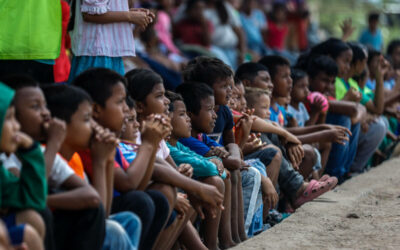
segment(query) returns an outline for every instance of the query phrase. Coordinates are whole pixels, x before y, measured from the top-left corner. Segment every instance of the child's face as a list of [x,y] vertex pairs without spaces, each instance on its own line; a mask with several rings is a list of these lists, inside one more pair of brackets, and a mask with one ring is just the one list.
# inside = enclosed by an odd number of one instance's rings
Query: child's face
[[266,94],[262,94],[257,101],[253,108],[254,108],[254,115],[259,117],[263,119],[269,119],[270,117],[270,99],[268,95]]
[[344,51],[336,58],[336,62],[339,70],[338,76],[344,78],[342,77],[346,77],[350,70],[352,57],[353,57],[353,53],[351,49],[347,49],[349,50]]
[[308,94],[309,96],[309,85],[308,78],[307,76],[297,80],[296,84],[294,84],[293,89],[291,93],[291,99],[295,102],[305,102],[307,99]]
[[124,123],[125,115],[129,109],[125,101],[126,97],[126,93],[125,88],[122,82],[119,82],[112,87],[112,95],[106,100],[104,108],[96,103],[94,108],[93,116],[99,124],[106,128],[107,128],[114,132],[120,132]]
[[133,142],[136,142],[137,137],[140,126],[139,122],[137,120],[137,114],[135,108],[131,108],[127,113],[127,116],[125,124],[125,128],[122,135],[122,139],[129,140]]
[[247,105],[247,103],[245,97],[244,98],[245,92],[244,85],[242,84],[237,84],[235,87],[236,97],[236,101],[235,99],[236,105],[237,112],[238,111],[243,111],[246,109]]
[[168,107],[170,102],[168,98],[166,98],[164,85],[161,83],[155,85],[150,93],[146,96],[145,103],[143,103],[142,102],[140,116],[145,117],[152,114],[168,114]]
[[399,69],[400,67],[400,46],[397,46],[394,50],[392,54],[391,55],[393,65],[395,69]]
[[190,119],[191,117],[192,127],[197,131],[195,132],[208,133],[206,134],[212,133],[213,129],[214,129],[217,116],[214,110],[215,105],[215,101],[213,95],[201,100],[201,108],[198,114],[196,115],[189,113]]
[[273,82],[274,86],[273,91],[273,96],[276,97],[285,97],[289,95],[292,89],[292,84],[291,71],[289,66],[283,65],[279,65],[281,66],[277,66],[277,71],[274,77]]
[[21,130],[30,136],[35,140],[42,141],[46,139],[46,128],[48,125],[51,118],[50,113],[47,107],[46,101],[43,93],[41,89],[37,87],[25,87],[20,89],[16,92],[15,101],[16,114],[17,118],[21,125]]
[[234,81],[232,76],[218,81],[214,83],[212,87],[213,87],[215,99],[215,105],[227,105],[232,94],[232,89],[234,85]]
[[357,61],[355,65],[355,75],[358,75],[362,73],[365,69],[367,65],[367,58],[364,59],[360,61]]
[[259,88],[267,90],[271,93],[273,92],[274,85],[272,83],[270,75],[268,71],[259,71],[257,75],[254,79],[251,85],[253,87]]
[[335,76],[330,76],[328,75],[324,72],[319,72],[312,80],[310,77],[310,87],[311,91],[315,92],[319,92],[327,96],[334,96],[335,90],[335,84],[334,86],[335,80]]
[[191,133],[191,120],[187,114],[185,104],[181,101],[175,101],[173,104],[173,112],[170,113],[171,120],[171,124],[173,128],[172,132],[172,136],[178,139],[182,138],[186,138],[190,137]]
[[67,145],[72,149],[77,152],[78,151],[84,150],[89,148],[92,134],[92,124],[91,126],[92,118],[92,105],[88,101],[84,101],[79,105],[77,110],[71,117],[70,121],[67,125],[67,131],[66,136],[64,142]]
[[2,128],[1,137],[0,152],[3,152],[9,154],[13,153],[17,150],[19,143],[19,139],[17,133],[18,133],[20,129],[20,125],[15,116],[15,108],[11,105],[7,110],[4,120],[3,126]]

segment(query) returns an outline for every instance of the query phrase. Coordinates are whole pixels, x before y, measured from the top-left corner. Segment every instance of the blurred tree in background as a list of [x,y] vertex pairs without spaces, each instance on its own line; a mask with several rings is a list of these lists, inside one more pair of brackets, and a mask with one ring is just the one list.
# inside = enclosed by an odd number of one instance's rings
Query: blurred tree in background
[[321,39],[325,39],[332,36],[337,37],[341,37],[342,33],[341,34],[340,24],[346,19],[351,18],[353,26],[356,28],[349,40],[358,40],[359,36],[363,29],[367,27],[367,17],[370,12],[377,12],[381,14],[380,19],[380,26],[384,39],[386,52],[386,45],[394,38],[400,39],[400,0],[309,0],[307,1],[311,14],[311,19],[319,23],[319,26],[322,31],[322,35]]

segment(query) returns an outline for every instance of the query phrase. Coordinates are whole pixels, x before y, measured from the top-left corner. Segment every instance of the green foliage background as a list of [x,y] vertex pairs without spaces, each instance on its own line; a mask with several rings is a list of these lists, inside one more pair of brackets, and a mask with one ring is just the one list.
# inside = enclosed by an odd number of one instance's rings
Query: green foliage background
[[[357,40],[361,32],[367,25],[367,16],[370,11],[377,11],[381,13],[380,26],[384,38],[385,46],[393,39],[400,39],[400,18],[394,16],[396,15],[400,16],[400,0],[307,0],[311,11],[312,19],[316,19],[319,23],[320,28],[327,32],[327,36],[341,37],[341,33],[340,24],[346,19],[352,17],[353,26],[356,28],[350,40]],[[387,21],[387,17],[391,17],[391,20],[395,20],[395,24],[390,28]]]

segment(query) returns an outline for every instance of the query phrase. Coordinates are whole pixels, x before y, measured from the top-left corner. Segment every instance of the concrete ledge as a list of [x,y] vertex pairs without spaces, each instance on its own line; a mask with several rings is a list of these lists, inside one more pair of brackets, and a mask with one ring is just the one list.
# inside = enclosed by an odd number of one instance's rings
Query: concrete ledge
[[282,223],[237,246],[233,249],[358,249],[400,249],[400,157],[386,162],[380,166],[373,169],[367,173],[357,176],[317,199],[304,205]]

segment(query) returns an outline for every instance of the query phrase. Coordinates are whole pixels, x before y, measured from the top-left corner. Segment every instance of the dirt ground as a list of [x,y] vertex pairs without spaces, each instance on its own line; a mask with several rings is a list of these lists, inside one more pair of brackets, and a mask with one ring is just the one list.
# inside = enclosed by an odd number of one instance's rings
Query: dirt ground
[[248,250],[253,249],[400,249],[400,158],[397,158],[352,179],[314,201],[304,205],[282,223],[241,244],[233,249],[237,250],[242,249]]

